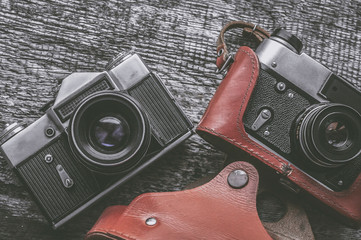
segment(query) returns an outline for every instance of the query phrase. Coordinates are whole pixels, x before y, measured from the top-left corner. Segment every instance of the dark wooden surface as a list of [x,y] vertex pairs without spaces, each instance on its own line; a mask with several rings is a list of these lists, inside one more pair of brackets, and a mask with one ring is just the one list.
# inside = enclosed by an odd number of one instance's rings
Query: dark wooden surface
[[[0,129],[4,128],[5,123],[20,122],[31,123],[42,115],[39,108],[54,97],[58,89],[58,81],[74,71],[102,71],[109,60],[120,51],[132,49],[141,54],[154,71],[158,73],[193,122],[197,124],[223,76],[215,74],[215,41],[222,26],[228,21],[240,19],[257,23],[269,30],[282,26],[301,37],[306,46],[304,51],[356,85],[361,86],[360,72],[361,40],[361,1],[324,0],[320,1],[281,0],[221,1],[179,1],[173,0],[139,1],[135,0],[123,1],[90,1],[0,0]],[[173,191],[182,189],[188,184],[210,173],[215,173],[221,168],[224,155],[197,136],[193,136],[174,151],[137,177],[57,231],[51,229],[24,187],[17,179],[5,161],[0,158],[0,239],[81,239],[94,223],[104,208],[114,204],[127,204],[139,194],[152,191]],[[361,230],[351,229],[318,209],[314,204],[304,202],[316,239],[361,239]],[[241,44],[237,30],[226,36],[233,46]]]

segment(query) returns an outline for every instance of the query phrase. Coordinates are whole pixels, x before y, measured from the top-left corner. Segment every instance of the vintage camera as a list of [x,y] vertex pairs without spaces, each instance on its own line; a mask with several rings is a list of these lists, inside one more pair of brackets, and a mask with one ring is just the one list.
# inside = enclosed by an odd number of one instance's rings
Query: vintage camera
[[361,169],[361,93],[345,80],[337,76],[324,66],[305,54],[301,54],[302,42],[295,36],[283,29],[278,29],[255,50],[260,62],[260,74],[243,118],[243,123],[248,134],[286,159],[326,187],[334,191],[347,190],[359,174]]
[[116,57],[105,72],[73,73],[64,79],[54,103],[47,111],[45,115],[26,128],[18,124],[11,124],[3,132],[0,137],[2,153],[21,178],[27,185],[54,228],[57,228],[139,172],[190,136],[193,131],[193,126],[170,93],[156,74],[150,71],[139,55],[131,53]]
[[[234,27],[233,23],[225,26],[218,40],[218,52],[217,67],[224,70],[228,63],[227,73],[215,93],[196,130],[200,136],[223,151],[240,156],[251,156],[268,166],[271,172],[275,171],[281,184],[295,193],[307,192],[348,219],[352,223],[361,224],[361,209],[360,205],[361,191],[361,93],[350,83],[334,74],[330,70],[301,51],[303,46],[301,41],[295,36],[283,29],[278,29],[268,39],[268,34],[255,33],[265,38],[254,51],[246,46],[241,46],[233,57],[224,58],[225,46],[223,35],[227,28]],[[248,32],[259,31],[258,27],[250,28]]]

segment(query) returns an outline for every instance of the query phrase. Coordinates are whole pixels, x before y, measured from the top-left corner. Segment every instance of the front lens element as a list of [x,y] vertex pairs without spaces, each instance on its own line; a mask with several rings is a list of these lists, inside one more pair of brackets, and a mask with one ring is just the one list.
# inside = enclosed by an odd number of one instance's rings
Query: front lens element
[[337,150],[343,148],[346,144],[349,139],[349,129],[346,124],[342,123],[344,122],[339,121],[335,120],[337,121],[331,121],[331,123],[327,123],[326,126],[327,124],[325,131],[325,141],[332,147]]
[[92,130],[91,131],[97,145],[102,148],[105,149],[123,148],[129,137],[129,126],[125,119],[121,119],[116,117],[111,116],[107,116],[101,118],[96,121]]
[[136,166],[146,154],[151,140],[151,130],[149,122],[145,113],[135,100],[128,95],[112,91],[104,91],[95,93],[84,99],[74,113],[71,120],[69,139],[73,152],[79,160],[82,163],[90,169],[97,172],[108,174],[124,172],[128,171]]

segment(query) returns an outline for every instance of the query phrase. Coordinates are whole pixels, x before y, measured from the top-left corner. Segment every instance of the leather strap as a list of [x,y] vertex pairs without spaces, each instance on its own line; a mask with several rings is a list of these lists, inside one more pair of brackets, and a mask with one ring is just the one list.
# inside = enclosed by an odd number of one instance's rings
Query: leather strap
[[270,37],[270,35],[267,31],[260,27],[254,24],[246,22],[240,21],[232,21],[228,23],[223,27],[217,40],[217,59],[216,64],[219,70],[221,70],[226,62],[228,61],[230,56],[229,56],[226,44],[224,39],[224,35],[228,30],[236,28],[243,28],[243,34],[247,34],[252,37],[259,43],[263,41],[265,39]]
[[[85,239],[188,239],[271,239],[261,222],[258,216],[256,206],[256,197],[259,179],[257,171],[251,164],[244,162],[233,162],[224,169],[211,181],[199,187],[193,189],[176,192],[154,193],[148,193],[138,196],[128,207],[120,206],[114,206],[107,208],[94,226],[88,233]],[[233,188],[228,182],[229,175],[237,170],[242,170],[248,174],[248,181],[244,187],[240,188]]]

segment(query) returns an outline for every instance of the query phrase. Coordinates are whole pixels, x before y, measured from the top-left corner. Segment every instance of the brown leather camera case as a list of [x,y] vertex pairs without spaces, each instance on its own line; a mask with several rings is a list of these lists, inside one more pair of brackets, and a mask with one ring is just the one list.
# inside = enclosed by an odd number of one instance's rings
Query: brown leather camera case
[[256,55],[253,50],[244,46],[239,48],[234,58],[234,62],[230,67],[227,74],[219,86],[198,126],[196,130],[199,135],[218,148],[225,150],[230,144],[239,148],[247,152],[282,174],[315,197],[341,214],[359,224],[361,223],[361,175],[359,175],[351,187],[347,190],[340,192],[334,192],[326,188],[314,180],[287,161],[253,141],[249,137],[245,131],[242,119],[259,74],[259,63]]
[[[256,206],[256,197],[259,179],[257,171],[251,164],[244,162],[233,162],[224,169],[211,181],[201,186],[191,189],[177,192],[149,193],[143,194],[138,197],[128,206],[114,206],[107,208],[94,226],[88,233],[85,239],[89,240],[112,239],[213,239],[271,239],[271,238],[262,224],[258,216]],[[240,188],[233,188],[228,183],[228,177],[234,170],[243,170],[248,176],[248,183],[244,186]]]

